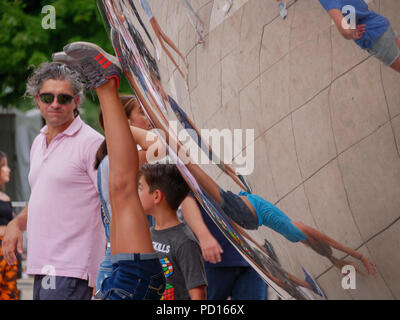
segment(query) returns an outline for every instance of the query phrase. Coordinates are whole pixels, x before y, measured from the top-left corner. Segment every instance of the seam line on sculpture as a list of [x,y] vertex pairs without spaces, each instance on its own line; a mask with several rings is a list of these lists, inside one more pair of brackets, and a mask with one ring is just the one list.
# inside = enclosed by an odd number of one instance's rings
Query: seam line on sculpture
[[393,126],[392,119],[393,119],[391,114],[390,112],[389,105],[386,92],[385,87],[383,83],[382,67],[381,63],[379,67],[380,69],[380,77],[382,89],[384,95],[386,106],[387,111],[390,122],[391,127],[395,145],[396,150],[399,157],[400,159],[400,154],[398,144],[397,146],[396,135]]

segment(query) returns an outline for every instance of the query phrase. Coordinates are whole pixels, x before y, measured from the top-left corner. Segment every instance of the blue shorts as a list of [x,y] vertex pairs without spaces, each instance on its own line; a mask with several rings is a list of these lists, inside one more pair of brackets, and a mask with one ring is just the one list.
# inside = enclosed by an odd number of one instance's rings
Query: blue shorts
[[110,248],[109,243],[108,243],[105,255],[103,261],[101,262],[97,276],[96,283],[96,297],[98,297],[102,282],[111,275],[113,270],[111,258]]
[[376,40],[372,47],[368,49],[366,49],[370,54],[374,56],[382,62],[387,66],[391,66],[398,58],[400,55],[400,51],[397,46],[396,41],[397,35],[395,31],[389,26],[388,30],[380,37]]
[[111,256],[112,266],[112,274],[102,282],[99,297],[104,300],[160,300],[164,292],[166,283],[165,276],[156,253],[137,254],[129,253],[122,253]]

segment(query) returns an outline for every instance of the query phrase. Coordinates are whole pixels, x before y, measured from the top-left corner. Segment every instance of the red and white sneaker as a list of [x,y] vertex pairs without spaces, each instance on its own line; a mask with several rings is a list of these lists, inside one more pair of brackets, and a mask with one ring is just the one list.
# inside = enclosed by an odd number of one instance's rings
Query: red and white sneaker
[[[86,81],[86,89],[89,90],[97,88],[107,82],[112,78],[116,78],[118,86],[121,75],[121,66],[117,58],[106,52],[101,48],[93,43],[85,42],[74,42],[67,45],[63,49],[66,55],[74,59],[74,62],[70,61],[69,63],[71,66],[79,69]],[[53,59],[57,59],[57,55],[62,56],[57,53],[53,55]]]

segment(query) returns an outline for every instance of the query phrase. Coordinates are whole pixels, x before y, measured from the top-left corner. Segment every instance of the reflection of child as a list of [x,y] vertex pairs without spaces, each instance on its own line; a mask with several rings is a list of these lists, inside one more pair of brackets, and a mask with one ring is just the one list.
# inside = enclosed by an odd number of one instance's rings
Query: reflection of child
[[152,12],[149,4],[147,0],[140,0],[140,3],[147,16],[155,34],[159,41],[161,46],[177,69],[183,78],[185,78],[184,74],[183,73],[166,47],[164,43],[164,41],[181,57],[183,61],[185,61],[185,57],[181,54],[179,50],[172,41],[162,30],[157,20],[154,16]]
[[[385,64],[400,72],[400,42],[392,28],[387,18],[370,10],[364,0],[319,0],[321,4],[331,17],[339,31],[345,39],[353,40],[363,49],[367,51]],[[354,9],[356,25],[352,27],[347,21],[350,17],[350,22],[353,20],[350,16],[353,12],[344,6],[349,6]],[[344,17],[342,13],[343,7],[350,15]]]
[[[246,229],[257,229],[259,226],[264,225],[281,234],[291,242],[302,242],[309,246],[318,253],[329,258],[338,268],[340,264],[338,260],[332,256],[331,246],[339,250],[343,251],[357,259],[360,259],[369,273],[375,275],[376,271],[373,263],[357,252],[340,244],[332,239],[314,229],[299,222],[293,222],[279,209],[271,203],[258,196],[242,191],[237,195],[229,191],[222,190],[197,164],[191,162],[186,165],[198,183],[220,206],[229,217],[240,226]],[[173,138],[169,137],[170,146],[179,146],[177,152],[182,152],[181,146],[174,142],[172,142]],[[164,134],[169,135],[165,131]]]
[[146,213],[152,216],[155,220],[155,226],[151,229],[151,233],[154,247],[163,265],[167,283],[167,289],[163,297],[164,300],[204,300],[206,297],[206,286],[207,284],[201,252],[199,245],[188,227],[184,224],[180,222],[177,216],[177,209],[190,190],[188,186],[175,165],[167,164],[146,164],[139,170],[139,195]]

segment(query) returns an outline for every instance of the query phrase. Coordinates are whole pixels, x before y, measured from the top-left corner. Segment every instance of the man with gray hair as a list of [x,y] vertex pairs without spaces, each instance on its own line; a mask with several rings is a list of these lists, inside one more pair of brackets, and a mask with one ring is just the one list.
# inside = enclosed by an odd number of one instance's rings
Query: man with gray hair
[[21,213],[8,224],[3,241],[3,254],[9,264],[15,262],[15,249],[22,253],[22,232],[27,230],[27,273],[34,275],[34,300],[90,299],[100,263],[104,255],[105,238],[100,215],[100,203],[96,185],[97,181],[94,163],[96,152],[103,140],[102,136],[81,120],[78,108],[83,102],[83,86],[79,73],[64,64],[52,62],[41,64],[33,73],[27,83],[26,96],[31,97],[39,108],[46,124],[35,139],[31,147],[29,181],[31,193],[28,203]]

